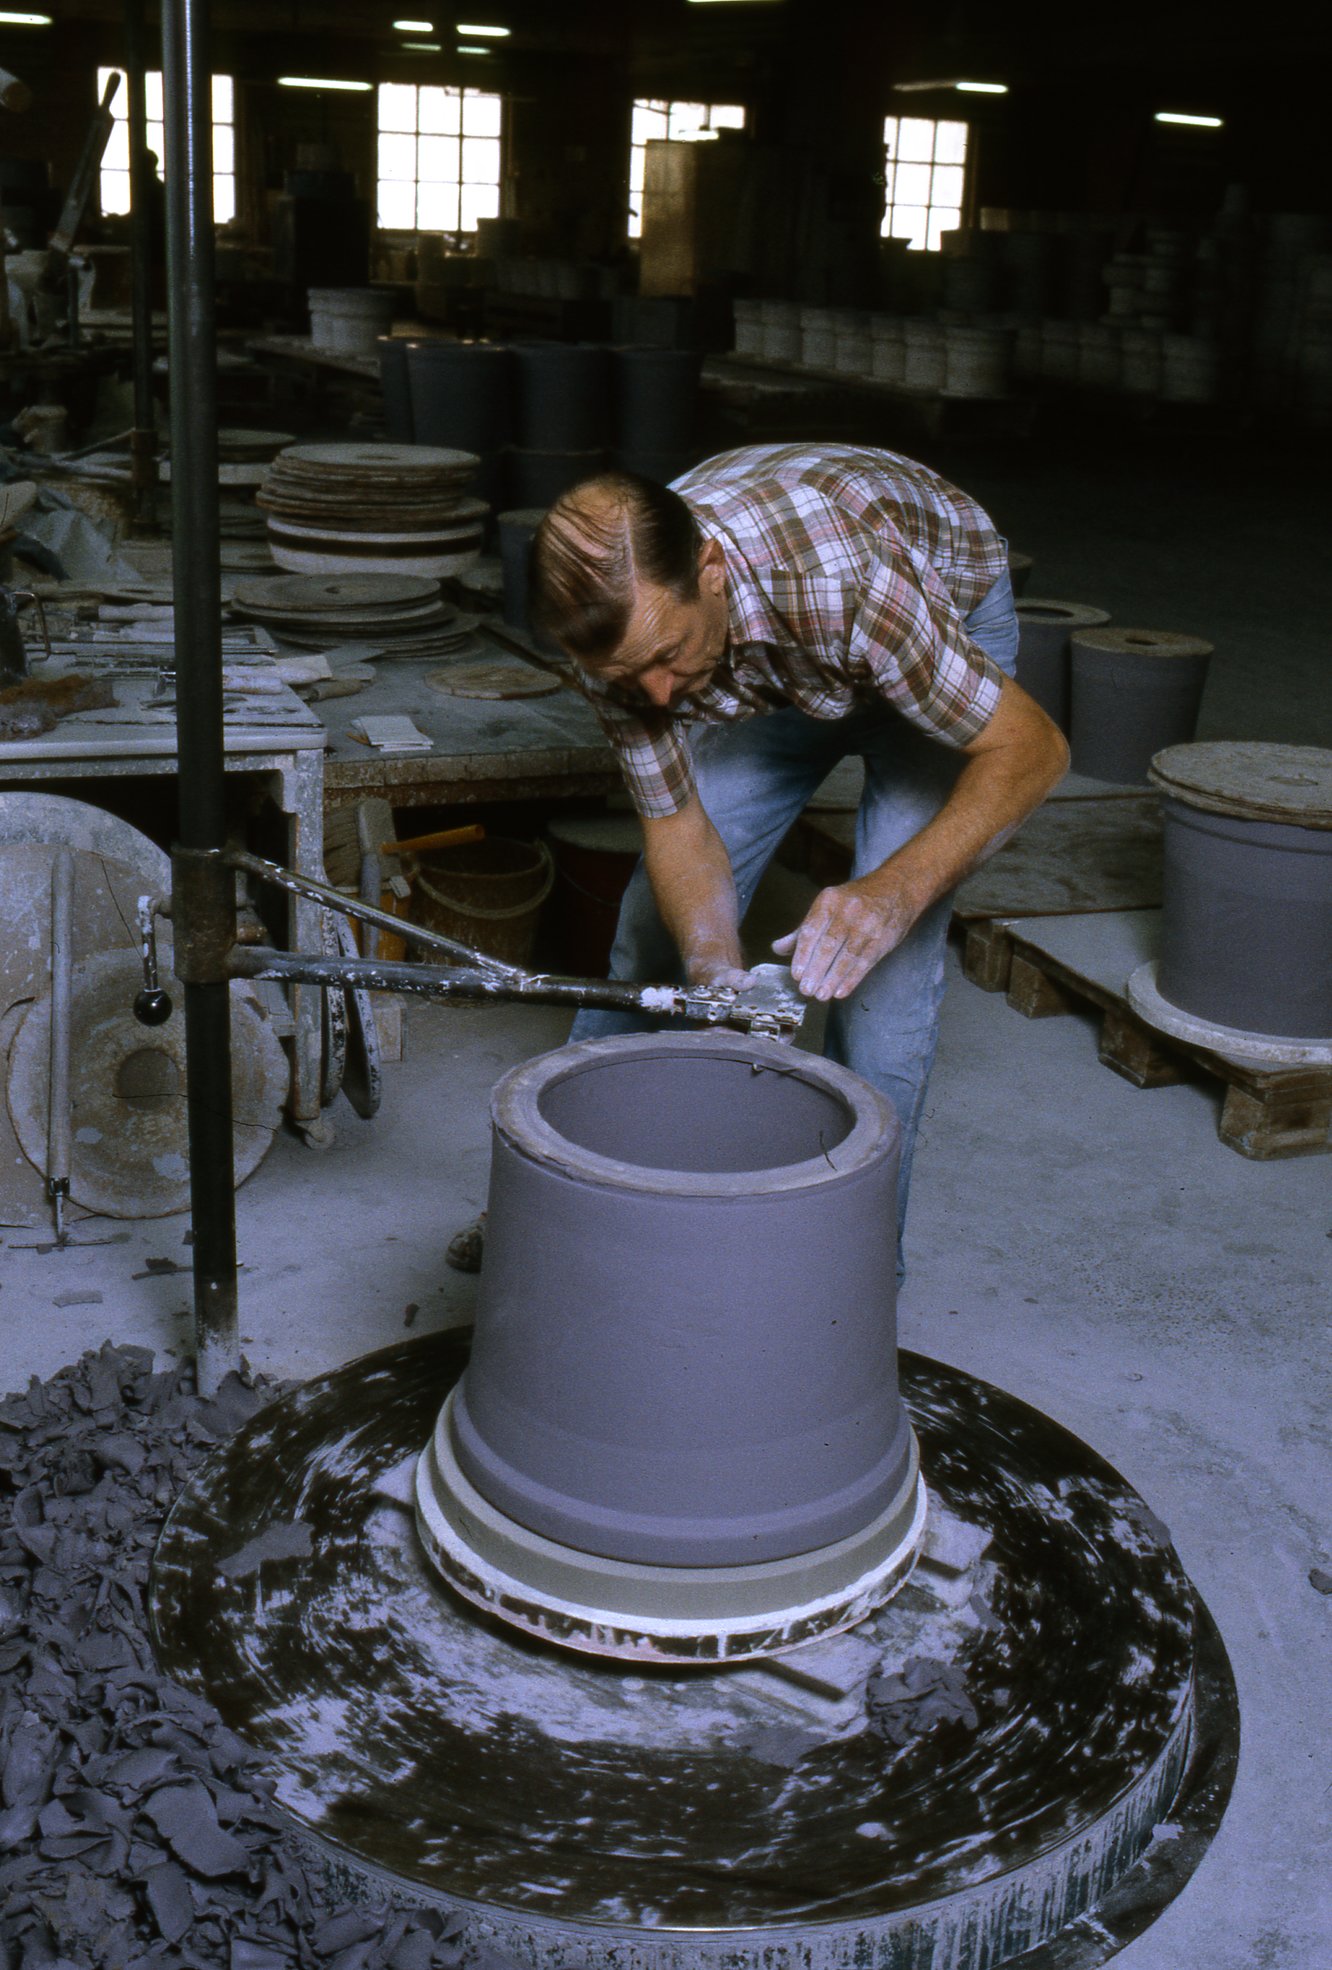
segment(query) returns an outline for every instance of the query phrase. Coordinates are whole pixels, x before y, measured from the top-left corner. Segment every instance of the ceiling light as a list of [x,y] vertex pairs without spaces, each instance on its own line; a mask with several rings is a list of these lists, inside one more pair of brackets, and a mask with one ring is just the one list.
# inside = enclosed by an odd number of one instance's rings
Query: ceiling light
[[433,21],[399,19],[392,23],[394,29],[400,31],[430,34],[433,30]]
[[458,44],[456,52],[460,55],[473,56],[488,56],[494,51],[484,46],[465,44]]
[[958,80],[952,85],[955,90],[963,92],[1003,95],[1008,93],[1008,85],[1000,83],[965,80]]
[[456,34],[498,39],[509,38],[511,31],[507,26],[457,23],[455,28]]
[[404,41],[401,45],[402,50],[418,52],[442,52],[442,43],[430,41]]
[[369,92],[372,86],[369,82],[356,80],[292,76],[279,76],[277,80],[278,86],[321,91]]
[[1211,128],[1223,128],[1223,120],[1219,117],[1176,112],[1156,112],[1154,120],[1160,123]]
[[54,24],[52,17],[46,14],[23,12],[7,12],[0,12],[0,24],[11,26],[44,27]]

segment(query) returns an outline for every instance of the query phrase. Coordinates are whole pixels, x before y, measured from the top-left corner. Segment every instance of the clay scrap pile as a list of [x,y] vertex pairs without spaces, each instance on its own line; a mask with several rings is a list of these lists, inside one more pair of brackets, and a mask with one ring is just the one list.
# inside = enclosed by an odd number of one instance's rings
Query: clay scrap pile
[[450,448],[380,443],[295,444],[280,452],[254,497],[266,515],[270,551],[278,566],[295,573],[333,574],[363,571],[396,572],[441,578],[458,572],[479,558],[488,506],[470,493],[480,462],[475,454]]

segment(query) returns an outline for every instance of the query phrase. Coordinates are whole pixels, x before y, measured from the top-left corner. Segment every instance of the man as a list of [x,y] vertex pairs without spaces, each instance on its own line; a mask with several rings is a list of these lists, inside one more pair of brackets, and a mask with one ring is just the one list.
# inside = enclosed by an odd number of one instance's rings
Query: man
[[[667,489],[622,473],[586,479],[552,506],[534,539],[530,614],[573,661],[573,679],[596,706],[644,825],[645,857],[624,898],[611,962],[614,977],[733,984],[746,976],[738,925],[768,860],[819,784],[843,756],[860,755],[867,770],[850,881],[821,890],[800,924],[774,944],[804,995],[830,1004],[825,1049],[891,1098],[903,1127],[898,1231],[903,1223],[915,1137],[936,1041],[952,890],[1038,805],[1065,770],[1068,750],[1056,727],[1012,679],[1018,636],[1004,543],[981,507],[925,467],[891,453],[840,445],[747,447],[704,462]],[[573,1023],[575,1041],[644,1028],[636,1015],[584,1011]]]

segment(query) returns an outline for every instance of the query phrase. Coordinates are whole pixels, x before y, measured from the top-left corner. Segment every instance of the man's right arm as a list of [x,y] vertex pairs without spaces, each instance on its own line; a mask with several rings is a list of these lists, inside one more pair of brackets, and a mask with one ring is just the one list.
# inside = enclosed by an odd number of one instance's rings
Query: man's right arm
[[746,976],[739,935],[738,907],[734,878],[726,848],[695,793],[684,808],[670,815],[643,818],[646,866],[658,910],[681,955],[688,984],[735,985]]

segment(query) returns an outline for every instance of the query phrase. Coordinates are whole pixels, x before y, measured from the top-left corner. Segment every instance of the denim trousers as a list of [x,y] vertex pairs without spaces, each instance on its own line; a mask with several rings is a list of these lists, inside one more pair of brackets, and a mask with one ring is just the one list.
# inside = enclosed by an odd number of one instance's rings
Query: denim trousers
[[[691,747],[698,794],[730,857],[742,916],[777,847],[820,783],[844,757],[860,756],[865,764],[865,786],[856,821],[852,876],[871,872],[921,830],[945,804],[964,762],[958,753],[921,733],[886,703],[860,706],[839,720],[816,720],[791,707],[730,724],[692,728]],[[899,1260],[916,1135],[936,1046],[952,894],[928,908],[900,945],[878,962],[849,998],[829,1005],[824,1055],[852,1069],[890,1098],[903,1129],[898,1199]],[[646,982],[680,981],[680,957],[658,915],[641,861],[623,898],[611,960],[611,977]],[[969,635],[1007,675],[1014,674],[1019,628],[1006,572],[965,620]],[[581,1041],[652,1030],[662,1023],[635,1014],[598,1010],[579,1012],[569,1038]]]

